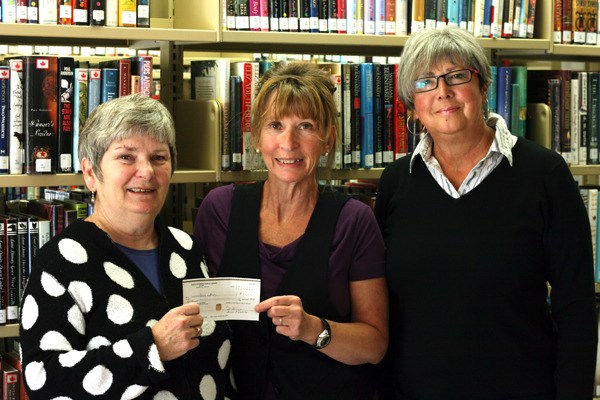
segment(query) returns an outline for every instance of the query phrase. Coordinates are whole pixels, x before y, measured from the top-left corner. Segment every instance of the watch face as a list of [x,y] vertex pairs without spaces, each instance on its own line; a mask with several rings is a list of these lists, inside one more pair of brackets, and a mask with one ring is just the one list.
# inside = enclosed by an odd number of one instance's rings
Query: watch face
[[325,346],[329,343],[330,339],[330,336],[328,331],[326,330],[324,330],[319,336],[316,343],[317,347],[321,348]]

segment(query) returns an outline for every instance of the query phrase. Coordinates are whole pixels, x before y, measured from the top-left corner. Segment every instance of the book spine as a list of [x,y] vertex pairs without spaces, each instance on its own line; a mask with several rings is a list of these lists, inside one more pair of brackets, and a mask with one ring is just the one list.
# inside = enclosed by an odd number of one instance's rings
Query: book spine
[[586,25],[585,27],[586,19],[585,15],[586,11],[585,4],[586,0],[574,0],[572,10],[573,8],[573,44],[586,44],[585,34],[586,36]]
[[230,78],[230,129],[229,129],[231,137],[231,171],[240,171],[242,168],[242,113],[241,92],[242,90],[241,77],[233,74]]
[[86,121],[88,116],[88,68],[75,68],[74,89],[74,108],[72,148],[73,160],[73,171],[77,172],[81,171],[81,168],[78,151],[79,133]]
[[6,271],[5,275],[6,279],[7,301],[7,321],[10,323],[17,322],[19,317],[18,312],[18,262],[17,223],[15,218],[6,218],[4,222],[5,224],[5,241],[6,257],[5,259]]
[[376,167],[383,167],[383,153],[384,149],[383,136],[383,120],[384,116],[383,111],[383,76],[382,65],[378,63],[373,63],[372,69],[373,91],[372,99],[373,107],[373,133],[374,165]]
[[299,17],[298,0],[290,0],[289,5],[289,31],[292,32],[298,32],[299,30]]
[[385,2],[385,29],[384,33],[387,35],[396,35],[396,14],[397,0],[389,0]]
[[511,67],[499,67],[498,70],[497,102],[498,113],[509,125],[510,121],[511,106],[512,76],[512,71]]
[[529,4],[529,0],[522,0],[521,7],[521,12],[519,20],[519,26],[518,37],[521,38],[526,38],[528,34],[528,20]]
[[310,32],[319,32],[319,11],[320,9],[318,0],[310,0],[310,16],[309,20],[310,28]]
[[[279,21],[281,12],[280,11],[280,0],[269,0],[269,16],[270,14],[269,25],[270,31],[280,31]],[[237,30],[237,23],[236,28]]]
[[26,0],[16,0],[16,23],[28,23],[28,1]]
[[318,16],[319,26],[318,31],[322,33],[326,33],[329,31],[328,22],[329,4],[329,0],[320,0],[319,3]]
[[[562,28],[561,43],[566,44],[571,44],[572,42],[572,0],[563,0],[561,5],[562,11]],[[523,0],[527,4],[529,0]],[[556,1],[560,2],[559,0]]]
[[301,32],[310,32],[310,4],[311,0],[300,0],[299,11],[299,28]]
[[118,97],[118,70],[115,68],[103,68],[101,71],[101,103],[105,102]]
[[361,81],[360,64],[351,64],[351,104],[352,102],[351,114],[351,169],[359,169],[361,165],[361,124]]
[[289,25],[289,16],[290,0],[279,0],[280,3],[279,8],[280,12],[279,23],[279,29],[280,31],[284,31],[286,32],[290,30]]
[[488,93],[487,100],[488,108],[489,112],[497,113],[497,96],[498,74],[498,67],[493,65],[489,68],[491,68],[491,82],[488,88]]
[[598,147],[599,149],[598,136],[598,90],[599,78],[597,72],[588,72],[588,123],[587,127],[588,129],[588,154],[587,165],[599,164],[598,155]]
[[137,0],[136,26],[140,28],[150,28],[150,7],[149,0]]
[[39,22],[39,14],[38,1],[36,0],[28,0],[27,3],[27,17],[28,21],[27,22],[31,24],[38,24]]
[[408,0],[397,0],[396,7],[396,35],[408,35],[409,20],[408,15],[409,15],[408,8]]
[[483,37],[490,37],[491,31],[492,12],[494,7],[492,1],[498,1],[496,0],[485,0],[485,3],[483,17]]
[[363,8],[364,34],[375,34],[375,0],[363,0]]
[[18,264],[18,299],[21,299],[29,275],[28,240],[28,223],[27,218],[21,217],[16,217],[17,234]]
[[119,14],[118,7],[118,0],[105,0],[106,8],[106,20],[105,25],[111,27],[118,27],[118,18]]
[[131,94],[131,61],[128,59],[122,59],[118,60],[117,64],[119,72],[119,96],[125,96]]
[[589,1],[588,3],[586,15],[586,45],[597,45],[597,28],[598,6],[598,1]]
[[[236,30],[249,30],[250,27],[249,0],[236,0],[235,6],[236,14]],[[272,0],[277,1],[279,0]]]
[[437,6],[438,0],[424,0],[424,7],[425,15],[424,13],[425,28],[430,29],[435,29],[437,21]]
[[[407,138],[408,134],[407,129],[407,111],[404,103],[399,99],[397,85],[394,83],[394,117],[395,115],[394,124],[394,152],[395,160],[407,154]],[[394,82],[397,82],[398,78],[398,64],[394,64]]]
[[503,9],[502,28],[501,37],[506,38],[512,38],[513,28],[514,10],[515,4],[515,0],[503,0],[505,1]]
[[[347,34],[357,34],[356,9],[356,0],[348,0],[346,4],[346,26]],[[312,0],[310,1],[316,1]]]
[[118,26],[123,27],[135,27],[137,20],[137,14],[136,12],[137,4],[136,0],[118,0]]
[[437,29],[441,29],[447,25],[448,23],[448,0],[439,0],[437,1],[437,5],[436,14],[437,12],[436,21],[436,27]]
[[73,171],[72,147],[73,124],[74,78],[75,63],[73,58],[69,57],[59,57],[58,62],[59,85],[58,92],[58,114],[59,118],[58,129],[58,164],[59,172],[64,173],[69,173]]
[[7,313],[7,288],[5,284],[7,281],[5,273],[6,273],[6,269],[5,262],[7,255],[5,245],[5,226],[4,221],[0,221],[0,324],[5,324],[8,322]]
[[571,104],[570,108],[571,120],[571,130],[570,151],[569,155],[565,155],[563,156],[570,164],[577,165],[579,164],[579,140],[580,136],[579,129],[579,115],[578,111],[579,97],[579,84],[578,75],[576,72],[571,74]]
[[72,0],[59,0],[58,13],[58,24],[63,25],[72,25],[73,21],[72,17],[73,15],[73,7]]
[[56,84],[58,80],[58,66],[57,57],[43,57],[29,56],[24,59],[24,67],[23,74],[25,87],[23,108],[25,136],[25,170],[26,174],[43,173],[57,173],[57,166],[58,101],[56,94],[56,88],[47,88],[49,82]]
[[[347,34],[347,17],[346,8],[347,0],[337,0],[337,32],[341,34]],[[396,0],[388,0],[391,2]]]
[[9,127],[10,136],[9,143],[9,152],[10,174],[23,174],[23,169],[24,129],[23,124],[23,100],[24,96],[23,91],[23,61],[20,59],[9,59],[10,75],[10,104]]
[[106,0],[92,0],[90,7],[90,21],[91,25],[98,26],[106,26]]
[[327,31],[330,33],[338,33],[337,26],[337,7],[338,9],[337,3],[343,0],[328,0],[327,3],[328,8],[327,13]]
[[372,168],[374,165],[374,144],[373,97],[373,63],[362,63],[360,68],[361,80],[361,108],[360,117],[362,123],[360,148],[361,156],[361,168]]
[[101,69],[97,68],[89,68],[88,71],[88,116],[101,102]]
[[10,172],[9,159],[9,139],[10,133],[9,129],[10,99],[10,70],[8,66],[0,66],[0,174],[7,174]]
[[73,12],[72,19],[73,25],[89,25],[89,5],[88,0],[73,0]]
[[424,0],[413,0],[412,6],[411,23],[411,34],[425,28],[425,5]]
[[391,64],[382,64],[382,79],[383,83],[382,94],[383,120],[383,166],[387,165],[394,161],[394,145],[393,141],[394,137],[394,84],[394,66]]
[[[236,15],[235,0],[225,0],[224,10],[225,18],[225,26],[227,30],[236,30]],[[268,0],[271,1],[273,0]]]
[[16,23],[17,19],[17,15],[16,0],[2,0],[2,23]]
[[249,0],[249,29],[252,31],[261,31],[261,10],[260,8],[261,0]]
[[39,0],[39,24],[48,24],[53,25],[58,24],[58,8],[56,0]]
[[352,75],[351,64],[342,64],[342,88],[343,102],[342,100],[343,108],[343,140],[342,159],[343,167],[347,169],[352,167],[351,135],[352,129],[352,121],[351,117],[352,113],[351,111],[353,103],[352,104],[351,75]]
[[459,8],[458,1],[456,0],[449,0],[447,3],[447,23],[449,26],[453,26],[458,27],[459,25]]
[[514,102],[512,107],[513,121],[515,121],[514,126],[511,126],[511,132],[515,135],[523,137],[526,137],[527,102],[527,67],[523,66],[514,66],[513,69],[512,79],[514,83],[518,84],[518,92],[513,94],[516,98],[516,108]]

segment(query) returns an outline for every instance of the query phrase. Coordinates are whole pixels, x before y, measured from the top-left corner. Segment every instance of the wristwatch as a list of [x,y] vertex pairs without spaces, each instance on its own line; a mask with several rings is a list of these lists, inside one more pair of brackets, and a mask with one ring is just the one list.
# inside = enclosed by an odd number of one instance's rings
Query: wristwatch
[[317,338],[316,344],[313,347],[316,349],[321,349],[325,347],[330,343],[331,339],[331,331],[330,327],[328,323],[324,318],[320,318],[321,321],[324,329],[319,335]]

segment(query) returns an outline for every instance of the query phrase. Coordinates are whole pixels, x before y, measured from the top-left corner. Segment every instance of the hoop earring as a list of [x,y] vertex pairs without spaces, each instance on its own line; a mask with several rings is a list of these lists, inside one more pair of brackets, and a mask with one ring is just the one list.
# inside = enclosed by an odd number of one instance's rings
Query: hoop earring
[[[410,114],[407,118],[406,122],[407,132],[414,136],[420,135],[424,135],[428,133],[428,132],[425,126],[421,124],[422,129],[421,132],[416,133],[409,127],[413,124],[410,123],[411,118]],[[415,120],[414,123],[416,124],[418,120]]]

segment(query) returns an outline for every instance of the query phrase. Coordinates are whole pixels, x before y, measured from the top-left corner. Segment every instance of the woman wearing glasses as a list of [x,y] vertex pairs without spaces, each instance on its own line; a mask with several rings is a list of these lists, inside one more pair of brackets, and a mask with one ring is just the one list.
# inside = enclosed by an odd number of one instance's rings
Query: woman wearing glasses
[[558,154],[511,134],[501,116],[488,112],[486,106],[491,72],[485,52],[471,34],[457,28],[420,31],[409,38],[399,64],[399,95],[423,126],[424,134],[414,152],[387,167],[382,175],[375,210],[386,243],[388,284],[390,288],[390,349],[388,355],[396,399],[467,399],[590,400],[592,396],[597,335],[595,313],[592,253],[588,218],[578,188],[564,160]]

